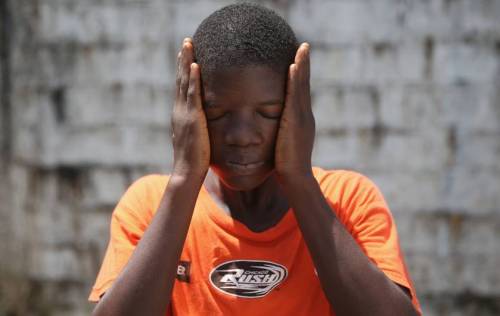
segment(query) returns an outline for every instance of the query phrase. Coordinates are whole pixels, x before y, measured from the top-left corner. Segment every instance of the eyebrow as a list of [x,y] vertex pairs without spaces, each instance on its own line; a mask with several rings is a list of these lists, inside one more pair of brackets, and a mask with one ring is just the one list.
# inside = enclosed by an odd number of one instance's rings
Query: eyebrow
[[213,107],[217,105],[215,102],[209,101],[203,101],[202,104],[203,107]]
[[258,105],[265,105],[263,106],[270,105],[278,105],[276,104],[282,105],[284,101],[280,100],[268,100],[270,101],[266,101],[258,103]]
[[[256,105],[261,106],[266,106],[277,105],[281,105],[285,102],[284,101],[276,99],[277,100],[271,100],[260,102]],[[203,103],[203,107],[215,107],[219,106],[216,102],[212,101],[204,101]]]

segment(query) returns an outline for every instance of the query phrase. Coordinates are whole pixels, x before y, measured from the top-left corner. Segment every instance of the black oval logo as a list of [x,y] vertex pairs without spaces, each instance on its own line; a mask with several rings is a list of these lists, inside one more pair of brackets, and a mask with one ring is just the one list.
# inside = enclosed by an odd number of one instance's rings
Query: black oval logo
[[217,289],[227,294],[240,297],[253,298],[262,297],[266,295],[286,278],[288,273],[287,269],[283,266],[274,262],[257,260],[234,260],[225,262],[214,268],[210,274],[210,280],[212,285]]

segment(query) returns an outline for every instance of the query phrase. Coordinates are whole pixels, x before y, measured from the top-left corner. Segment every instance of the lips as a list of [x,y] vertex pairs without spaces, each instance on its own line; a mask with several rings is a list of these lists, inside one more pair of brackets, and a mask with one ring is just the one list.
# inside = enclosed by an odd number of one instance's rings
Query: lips
[[237,173],[244,174],[249,174],[253,173],[263,166],[264,166],[265,162],[263,161],[244,162],[236,161],[227,161],[226,164],[230,169]]

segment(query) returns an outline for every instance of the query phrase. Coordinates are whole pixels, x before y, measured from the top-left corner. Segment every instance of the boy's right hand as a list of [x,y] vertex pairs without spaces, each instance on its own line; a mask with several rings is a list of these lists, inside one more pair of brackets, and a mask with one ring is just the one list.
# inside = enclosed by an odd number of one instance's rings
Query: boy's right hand
[[183,43],[181,51],[179,52],[177,62],[178,66],[176,80],[176,96],[172,116],[172,139],[174,154],[173,175],[185,177],[200,177],[204,178],[208,170],[210,161],[210,146],[206,118],[202,105],[201,90],[201,74],[199,65],[193,62],[194,56],[194,50],[191,38],[186,38]]

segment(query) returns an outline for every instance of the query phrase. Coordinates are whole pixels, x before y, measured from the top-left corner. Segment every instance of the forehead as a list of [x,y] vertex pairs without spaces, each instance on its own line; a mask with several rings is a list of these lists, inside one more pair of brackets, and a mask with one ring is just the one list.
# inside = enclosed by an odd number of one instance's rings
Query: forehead
[[203,77],[204,100],[210,102],[220,102],[243,99],[247,100],[264,101],[268,99],[283,99],[285,90],[286,80],[286,74],[277,71],[267,66],[246,66],[244,67],[236,67],[212,72],[207,76],[206,81]]

